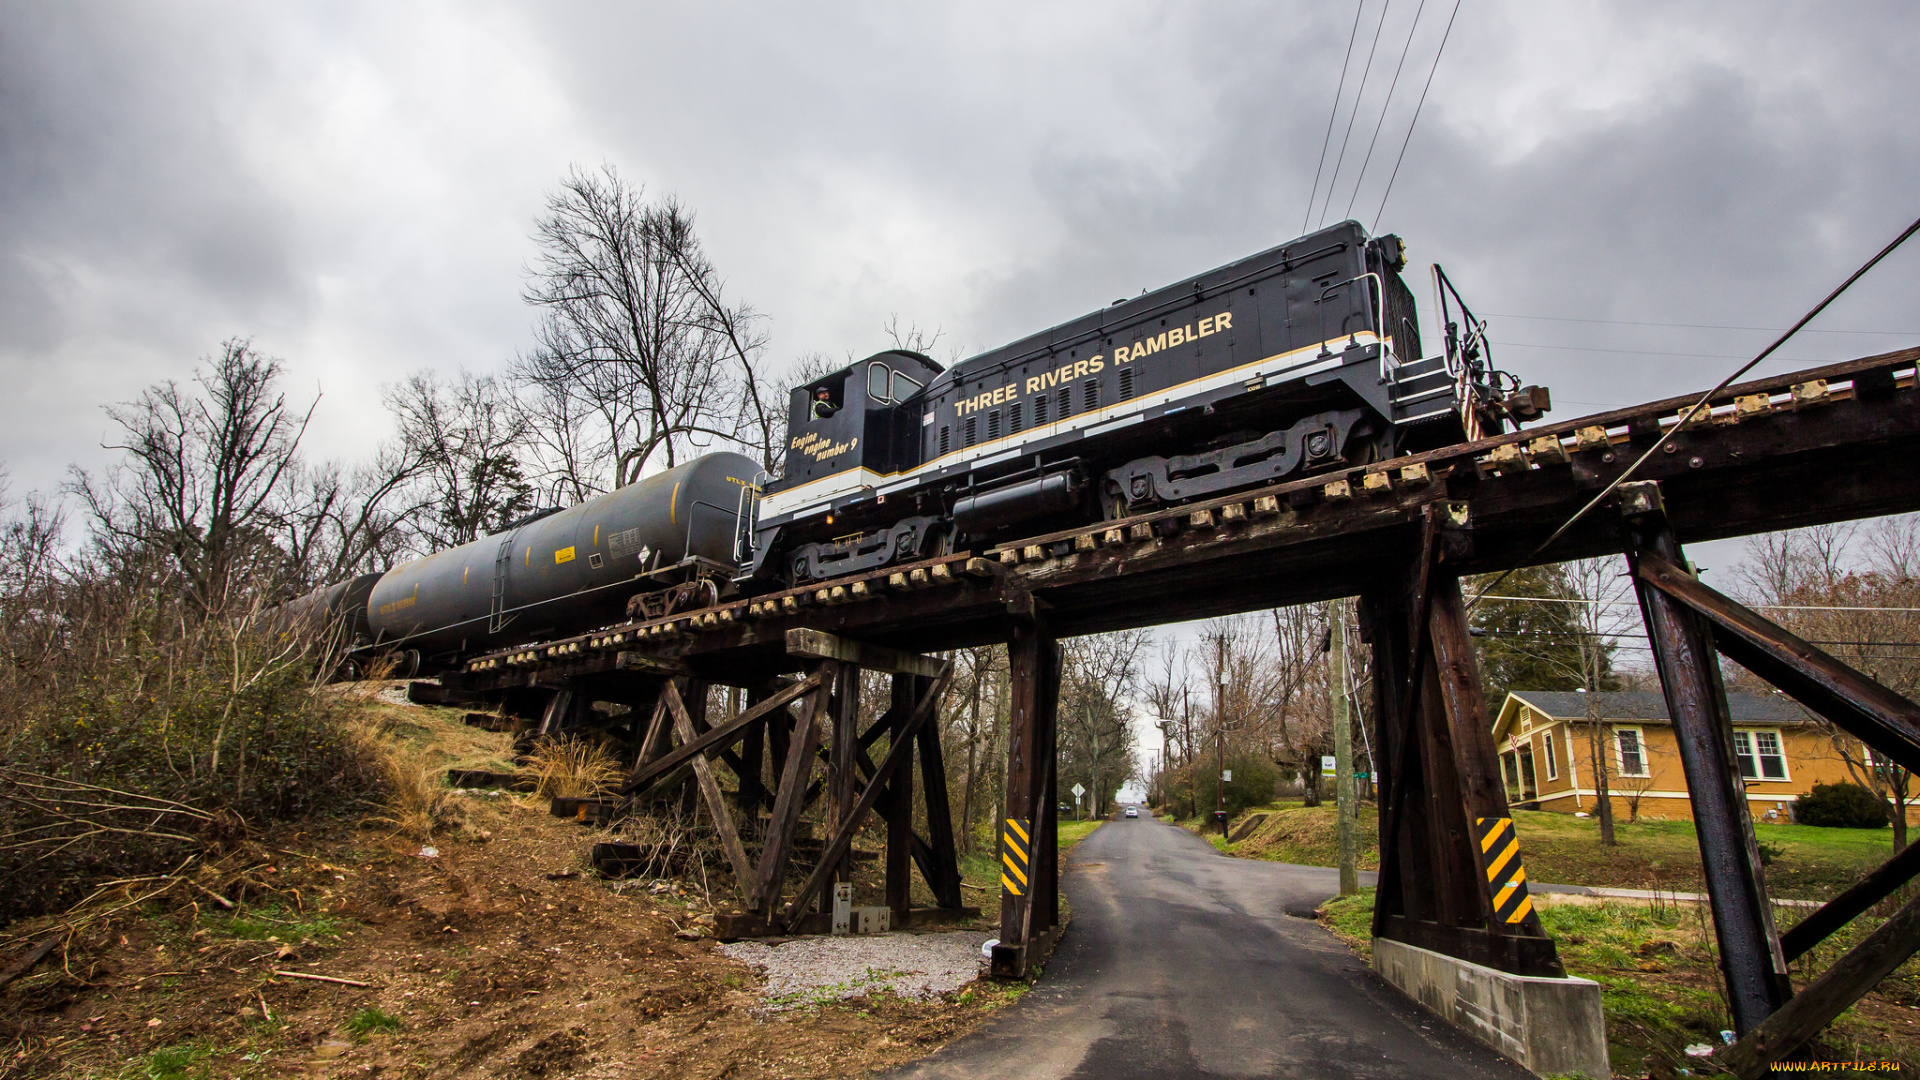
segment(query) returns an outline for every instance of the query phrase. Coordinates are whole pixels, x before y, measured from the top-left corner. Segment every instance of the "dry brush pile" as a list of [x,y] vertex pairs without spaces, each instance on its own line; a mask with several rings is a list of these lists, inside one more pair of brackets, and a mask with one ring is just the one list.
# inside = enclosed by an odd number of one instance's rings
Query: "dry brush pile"
[[213,614],[197,611],[151,576],[68,567],[28,577],[13,574],[0,601],[0,875],[0,923],[65,907],[106,881],[166,873],[189,859],[214,855],[271,823],[337,811],[380,787],[377,754],[353,731],[340,701],[312,692],[315,660],[309,643],[276,622],[273,609],[261,601],[238,603]]

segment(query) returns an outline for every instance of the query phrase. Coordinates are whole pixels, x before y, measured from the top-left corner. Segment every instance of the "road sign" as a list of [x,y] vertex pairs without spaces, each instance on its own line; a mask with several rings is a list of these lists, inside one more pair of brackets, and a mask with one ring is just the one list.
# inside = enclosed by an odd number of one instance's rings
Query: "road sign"
[[1077,801],[1083,796],[1086,790],[1082,784],[1075,783],[1071,790]]
[[1232,782],[1232,770],[1223,770],[1222,777],[1222,782]]
[[1332,755],[1323,755],[1321,759],[1322,776],[1337,776],[1336,758]]

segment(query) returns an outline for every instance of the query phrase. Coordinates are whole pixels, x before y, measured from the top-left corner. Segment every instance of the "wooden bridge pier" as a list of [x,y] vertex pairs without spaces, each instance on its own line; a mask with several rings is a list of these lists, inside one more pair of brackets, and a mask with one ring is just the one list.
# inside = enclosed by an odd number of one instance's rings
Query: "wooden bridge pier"
[[1775,927],[1744,787],[1738,768],[1718,655],[1727,656],[1867,745],[1877,757],[1920,772],[1920,707],[1696,579],[1670,526],[1658,482],[1623,484],[1619,497],[1628,558],[1686,774],[1730,1011],[1739,1039],[1722,1062],[1741,1078],[1765,1076],[1768,1064],[1800,1046],[1920,949],[1920,898],[1913,899],[1799,994],[1793,991],[1788,964],[1920,873],[1920,845],[1911,845],[1856,885],[1804,919],[1783,937]]
[[[854,865],[853,840],[876,811],[886,822],[884,905],[890,926],[905,927],[966,916],[950,813],[946,805],[945,766],[935,714],[952,666],[943,661],[802,629],[789,634],[788,653],[806,666],[803,678],[777,681],[762,675],[739,677],[747,691],[745,708],[714,725],[704,721],[705,682],[688,676],[659,681],[656,706],[639,741],[634,766],[619,792],[629,810],[682,791],[690,778],[731,867],[742,909],[716,916],[721,937],[845,931]],[[890,707],[864,731],[859,731],[862,669],[892,673]],[[825,834],[816,848],[802,836],[802,814],[823,798]],[[914,775],[917,769],[928,798],[928,838],[914,831]],[[917,868],[936,901],[932,908],[912,907],[912,874]],[[724,759],[740,782],[730,798],[719,785],[710,763]],[[790,896],[783,894],[790,865],[809,865],[805,883]],[[618,862],[621,845],[609,843],[597,857]],[[887,750],[877,764],[871,752],[884,741]]]
[[1008,647],[1011,692],[1005,810],[1001,820],[998,850],[1001,892],[1001,930],[991,957],[991,972],[998,978],[1022,978],[1049,950],[1059,935],[1056,735],[1060,650],[1043,619],[1035,615],[1016,620]]
[[1373,649],[1374,697],[1380,772],[1380,867],[1372,934],[1518,975],[1564,976],[1553,942],[1545,933],[1532,906],[1489,725],[1486,704],[1455,564],[1472,553],[1468,517],[1462,506],[1428,506],[1418,544],[1402,571],[1361,597],[1361,633]]

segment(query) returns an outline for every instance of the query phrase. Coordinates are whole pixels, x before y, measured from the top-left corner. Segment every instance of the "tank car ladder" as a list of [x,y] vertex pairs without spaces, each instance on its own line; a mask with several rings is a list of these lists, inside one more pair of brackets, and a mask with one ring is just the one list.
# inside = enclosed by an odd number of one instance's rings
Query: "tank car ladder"
[[507,576],[510,565],[511,553],[517,533],[508,533],[501,540],[496,553],[490,603],[488,633],[500,633],[511,620],[504,609]]

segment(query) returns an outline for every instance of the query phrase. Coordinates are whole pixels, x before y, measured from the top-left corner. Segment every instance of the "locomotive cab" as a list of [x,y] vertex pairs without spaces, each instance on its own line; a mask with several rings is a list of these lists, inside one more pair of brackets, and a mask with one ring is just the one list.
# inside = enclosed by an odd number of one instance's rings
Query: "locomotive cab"
[[794,388],[790,395],[788,444],[783,477],[769,490],[786,490],[807,485],[820,485],[817,497],[834,497],[871,486],[871,480],[862,474],[888,474],[912,465],[918,450],[919,411],[906,407],[942,369],[927,356],[904,350],[883,352]]

